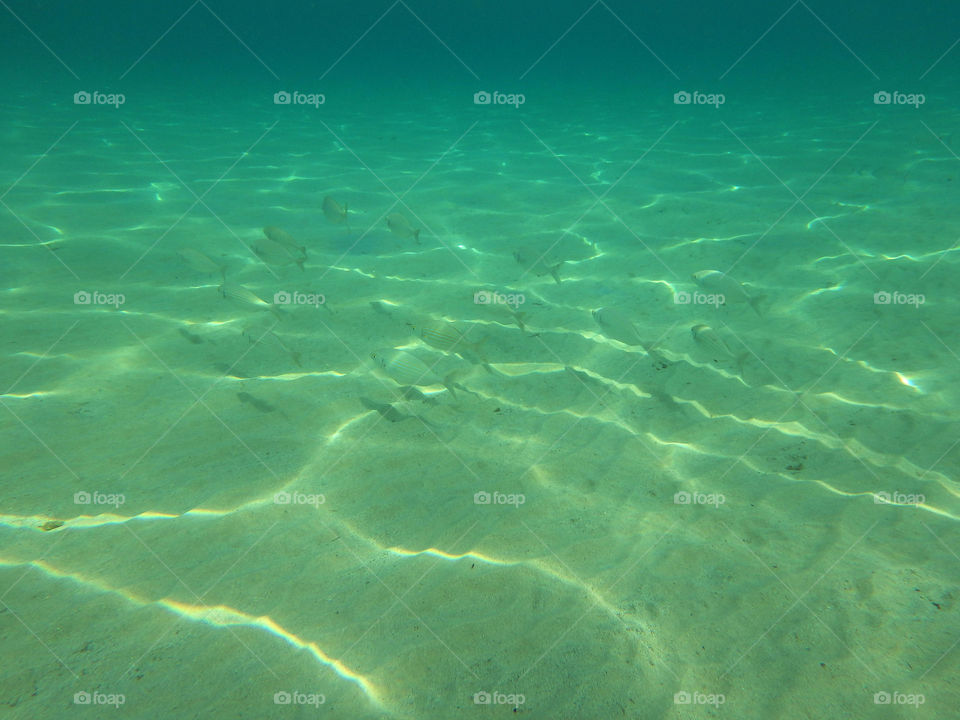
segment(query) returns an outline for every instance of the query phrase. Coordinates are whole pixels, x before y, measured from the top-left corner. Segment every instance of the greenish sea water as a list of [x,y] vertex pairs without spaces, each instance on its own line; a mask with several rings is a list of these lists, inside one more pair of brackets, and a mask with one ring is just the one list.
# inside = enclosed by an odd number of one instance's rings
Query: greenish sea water
[[627,3],[248,3],[73,3],[0,2],[3,101],[0,114],[0,554],[0,707],[9,718],[447,718],[501,716],[560,719],[949,718],[958,706],[958,314],[960,142],[952,7],[825,3],[651,6]]

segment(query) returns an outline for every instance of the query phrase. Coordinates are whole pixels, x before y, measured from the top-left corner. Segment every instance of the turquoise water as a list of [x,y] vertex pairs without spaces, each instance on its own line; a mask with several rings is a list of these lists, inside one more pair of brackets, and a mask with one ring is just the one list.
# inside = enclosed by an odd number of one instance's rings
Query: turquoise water
[[273,718],[454,718],[493,713],[540,718],[949,718],[957,708],[958,318],[957,65],[950,6],[691,4],[672,9],[612,3],[436,4],[221,3],[74,6],[50,1],[2,5],[4,103],[0,109],[0,250],[7,280],[0,295],[0,699],[8,717]]

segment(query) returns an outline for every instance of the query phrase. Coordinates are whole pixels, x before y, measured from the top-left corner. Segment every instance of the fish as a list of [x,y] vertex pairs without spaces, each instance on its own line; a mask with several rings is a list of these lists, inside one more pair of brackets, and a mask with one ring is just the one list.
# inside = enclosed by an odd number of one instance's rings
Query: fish
[[547,265],[545,261],[541,260],[534,264],[531,269],[538,278],[548,274],[553,278],[557,285],[561,284],[559,273],[560,269],[564,263],[564,261],[560,261],[552,265]]
[[402,392],[401,397],[405,400],[416,400],[430,405],[434,405],[438,403],[437,399],[431,396],[426,395],[413,386],[408,386]]
[[416,417],[413,415],[405,414],[399,411],[391,404],[387,404],[377,403],[365,397],[360,397],[361,404],[366,408],[377,412],[383,417],[391,422],[400,422]]
[[419,239],[420,229],[415,229],[407,219],[406,217],[399,213],[392,213],[386,216],[387,226],[394,235],[403,239],[413,238],[419,244]]
[[306,258],[301,256],[292,255],[288,249],[265,238],[261,238],[253,243],[253,251],[261,260],[269,265],[281,267],[286,265],[295,264],[303,271]]
[[[565,261],[561,260],[553,265],[547,265],[545,261],[541,259],[532,266],[531,270],[539,277],[541,277],[546,274],[550,274],[557,284],[561,285],[561,280],[559,276],[559,271]],[[520,251],[515,250],[512,254],[517,263],[522,265],[527,263],[524,256]]]
[[643,342],[633,320],[633,314],[625,308],[613,306],[608,306],[592,310],[591,314],[594,320],[602,330],[605,336],[631,346],[639,346]]
[[691,329],[691,333],[696,344],[707,351],[714,360],[732,361],[736,366],[739,374],[743,374],[743,363],[748,353],[737,356],[730,349],[726,343],[714,329],[705,324],[696,324]]
[[738,303],[747,303],[759,317],[763,317],[759,307],[760,302],[766,298],[762,295],[753,296],[747,292],[743,285],[730,276],[715,270],[703,270],[695,273],[691,276],[698,286],[711,293],[723,295],[725,304]]
[[447,388],[453,398],[457,397],[452,385],[454,373],[450,373],[447,377],[440,379],[425,363],[415,356],[407,352],[396,350],[371,351],[370,356],[381,370],[390,378],[402,386],[414,386],[425,387],[441,385]]
[[643,340],[633,321],[633,317],[630,311],[623,307],[609,306],[591,311],[591,315],[606,337],[619,341],[632,347],[640,346],[647,355],[659,365],[661,369],[667,367],[671,364],[663,355],[656,351],[661,342],[647,342]]
[[493,372],[484,356],[481,349],[487,338],[483,338],[479,341],[474,343],[467,341],[464,334],[459,331],[453,324],[446,323],[428,327],[409,325],[426,344],[449,353],[454,353],[471,363],[483,365],[489,372]]
[[365,397],[360,397],[361,404],[366,408],[375,411],[390,422],[400,422],[410,419],[417,419],[426,426],[432,429],[435,433],[439,433],[440,429],[438,426],[419,415],[402,413],[390,404],[378,403]]
[[262,230],[266,238],[279,245],[286,247],[292,252],[301,254],[305,259],[306,255],[306,248],[298,243],[291,235],[279,227],[273,226],[265,226]]
[[346,203],[342,206],[330,196],[325,196],[322,203],[322,208],[324,215],[328,221],[334,224],[344,223],[349,231],[348,212]]
[[275,305],[267,303],[250,290],[243,286],[235,283],[230,283],[224,282],[218,288],[218,292],[226,299],[233,300],[235,303],[259,310],[265,310],[274,314],[278,319],[282,318],[284,314],[282,310]]
[[[559,271],[561,267],[564,263],[564,261],[561,261],[551,266],[548,266],[543,263],[537,266],[543,268],[552,276],[558,286],[561,282],[559,275]],[[541,272],[537,275],[541,275],[544,273]]]
[[222,264],[219,265],[203,253],[192,248],[183,248],[178,251],[178,254],[190,267],[198,272],[207,273],[219,273],[224,281],[226,266]]
[[[490,364],[482,349],[487,337],[482,338],[476,342],[467,341],[464,334],[450,323],[432,327],[420,327],[419,336],[425,343],[443,351],[455,354],[474,365],[481,365],[489,374],[497,374]],[[412,329],[417,330],[416,326],[411,325]]]
[[306,258],[305,250],[280,243],[268,236],[254,241],[253,250],[261,260],[270,265],[281,266],[296,264],[303,272]]

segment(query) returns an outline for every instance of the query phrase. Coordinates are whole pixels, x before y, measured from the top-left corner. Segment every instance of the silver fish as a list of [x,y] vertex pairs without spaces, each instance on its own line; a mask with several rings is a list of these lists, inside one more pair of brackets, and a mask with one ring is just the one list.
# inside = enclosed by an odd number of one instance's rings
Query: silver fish
[[220,273],[222,280],[225,280],[225,272],[226,266],[218,264],[203,253],[193,248],[184,248],[178,251],[178,254],[190,267],[198,272],[207,273]]
[[765,298],[759,295],[754,297],[748,293],[743,285],[730,276],[715,270],[702,270],[693,274],[692,279],[702,288],[710,293],[723,295],[726,304],[737,303],[748,303],[757,315],[762,317],[759,308],[759,302]]
[[301,255],[298,250],[294,250],[289,247],[276,242],[269,237],[260,238],[254,243],[253,248],[254,253],[267,264],[277,266],[283,266],[291,264],[296,264],[303,272],[306,258],[305,254]]
[[334,224],[346,223],[349,230],[347,203],[342,206],[330,196],[325,196],[322,203],[322,208],[324,215],[328,221]]
[[743,371],[743,363],[748,353],[740,355],[735,355],[726,343],[714,329],[704,324],[697,324],[691,328],[691,333],[696,344],[708,352],[715,361],[729,361],[735,364],[740,375]]
[[218,288],[221,296],[245,307],[260,310],[265,310],[271,312],[280,319],[284,313],[277,306],[266,302],[254,293],[245,287],[236,283],[223,282]]
[[611,306],[596,309],[591,312],[592,317],[602,330],[605,336],[631,346],[637,346],[642,344],[642,339],[633,322],[633,314],[624,308]]
[[289,249],[290,251],[299,253],[305,257],[306,253],[305,247],[301,245],[287,231],[275,226],[267,226],[262,229],[265,236],[272,241]]
[[415,229],[407,219],[406,217],[399,213],[392,213],[386,216],[387,225],[391,232],[396,236],[405,239],[412,238],[419,244],[419,239],[420,229]]
[[449,353],[455,353],[468,362],[481,365],[490,373],[494,373],[483,353],[482,347],[488,338],[485,337],[476,342],[468,342],[464,335],[452,323],[439,323],[429,327],[409,325],[419,336],[426,344]]
[[396,350],[371,351],[370,356],[386,375],[402,386],[413,386],[426,387],[440,385],[446,387],[455,399],[456,395],[452,387],[452,380],[451,376],[441,379],[429,367],[418,358],[410,353]]

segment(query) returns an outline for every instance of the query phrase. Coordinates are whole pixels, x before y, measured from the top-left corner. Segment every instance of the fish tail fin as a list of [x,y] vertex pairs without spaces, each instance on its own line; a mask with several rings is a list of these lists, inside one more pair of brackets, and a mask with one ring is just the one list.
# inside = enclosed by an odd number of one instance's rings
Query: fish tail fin
[[757,315],[759,317],[763,319],[764,315],[761,311],[760,307],[761,303],[766,301],[767,296],[762,294],[750,298],[749,303],[751,307]]
[[293,361],[297,366],[302,368],[301,357],[301,353],[297,351],[291,351],[291,356]]
[[443,383],[444,387],[448,390],[453,398],[457,400],[457,396],[454,390],[454,379],[457,371],[453,371],[443,378]]
[[556,264],[548,268],[550,274],[559,286],[561,282],[559,275],[559,270],[565,261],[561,261]]
[[305,271],[304,265],[306,258],[306,257],[298,259],[295,262],[302,272]]
[[224,264],[219,267],[220,272],[222,280],[225,284],[226,272],[226,265]]
[[659,351],[663,341],[662,339],[651,343],[641,343],[641,346],[649,358],[655,362],[660,363],[665,367],[669,367],[672,363],[665,358]]
[[413,231],[413,235],[417,244],[420,244],[420,240],[419,237],[420,233],[420,229],[416,229]]

